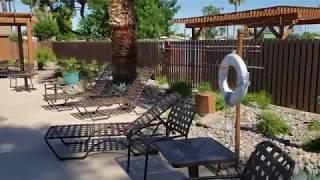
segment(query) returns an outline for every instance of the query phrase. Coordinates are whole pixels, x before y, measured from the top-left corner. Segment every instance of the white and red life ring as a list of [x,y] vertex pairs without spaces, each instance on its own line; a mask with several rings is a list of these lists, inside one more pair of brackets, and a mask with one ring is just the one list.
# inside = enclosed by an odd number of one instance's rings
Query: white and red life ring
[[[235,53],[230,53],[225,57],[220,65],[219,70],[219,87],[221,92],[223,93],[225,101],[229,106],[233,106],[238,105],[245,96],[247,92],[248,88],[250,84],[249,77],[249,73],[247,69],[246,65],[241,57]],[[230,89],[227,80],[229,68],[231,66],[236,70],[237,76],[237,85],[235,89],[235,90]]]

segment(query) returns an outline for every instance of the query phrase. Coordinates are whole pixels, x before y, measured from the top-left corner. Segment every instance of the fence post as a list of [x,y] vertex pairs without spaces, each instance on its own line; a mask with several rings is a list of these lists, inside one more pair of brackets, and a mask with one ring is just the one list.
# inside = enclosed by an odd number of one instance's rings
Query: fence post
[[164,57],[163,72],[162,70],[161,74],[167,76],[165,77],[169,78],[169,68],[171,56],[171,50],[170,43],[169,41],[165,41],[164,44]]

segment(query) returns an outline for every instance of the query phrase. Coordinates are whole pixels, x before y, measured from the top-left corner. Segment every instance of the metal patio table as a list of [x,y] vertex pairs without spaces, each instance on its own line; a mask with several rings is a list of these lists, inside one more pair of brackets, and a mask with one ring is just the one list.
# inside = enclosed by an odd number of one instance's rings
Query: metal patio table
[[157,142],[155,144],[159,151],[166,160],[175,168],[179,168],[188,167],[189,177],[193,178],[194,177],[199,177],[199,166],[217,163],[221,163],[236,162],[237,159],[236,154],[220,143],[213,139],[208,137],[202,137],[198,138],[182,139],[176,140],[172,140]]

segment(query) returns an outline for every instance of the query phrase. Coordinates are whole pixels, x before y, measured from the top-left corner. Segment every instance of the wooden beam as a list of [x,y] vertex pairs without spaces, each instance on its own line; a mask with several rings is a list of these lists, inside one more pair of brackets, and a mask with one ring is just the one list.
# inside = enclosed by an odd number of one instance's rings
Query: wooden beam
[[281,37],[279,33],[275,30],[273,26],[268,26],[268,27],[273,34],[279,39],[281,39]]
[[38,21],[34,18],[22,18],[8,17],[0,17],[0,24],[5,25],[9,25],[7,26],[21,24],[26,25],[30,20],[31,19],[32,24],[33,23],[35,23]]
[[200,36],[203,29],[204,28],[199,28],[197,31],[196,28],[192,28],[192,40],[198,40]]
[[262,27],[259,32],[258,30],[254,36],[254,39],[257,40],[259,38],[266,28],[266,26],[264,27]]
[[32,23],[30,19],[29,22],[27,24],[27,33],[28,49],[28,64],[34,64],[33,57],[33,49],[32,34]]

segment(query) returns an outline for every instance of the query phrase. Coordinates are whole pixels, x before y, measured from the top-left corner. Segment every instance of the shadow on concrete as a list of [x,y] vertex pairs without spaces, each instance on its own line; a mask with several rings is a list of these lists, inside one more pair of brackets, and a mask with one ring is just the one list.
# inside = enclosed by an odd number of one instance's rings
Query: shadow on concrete
[[[167,179],[178,180],[185,179],[186,177],[182,172],[173,170],[168,167],[169,165],[165,164],[161,159],[159,155],[151,155],[153,156],[149,156],[148,174],[147,179],[154,180],[163,180]],[[136,157],[132,157],[131,160],[130,171],[127,175],[133,180],[142,180],[144,176],[144,168],[145,160],[144,156],[138,156]],[[117,163],[121,166],[126,173],[127,167],[127,156],[122,156],[124,157],[120,157],[116,158]]]
[[66,179],[70,180],[75,179],[80,179],[71,170],[71,164],[63,163],[55,158],[46,146],[43,140],[44,133],[47,129],[46,127],[40,128],[29,128],[2,126],[0,129],[0,179],[7,180],[16,180],[20,179],[29,180],[57,179]]

